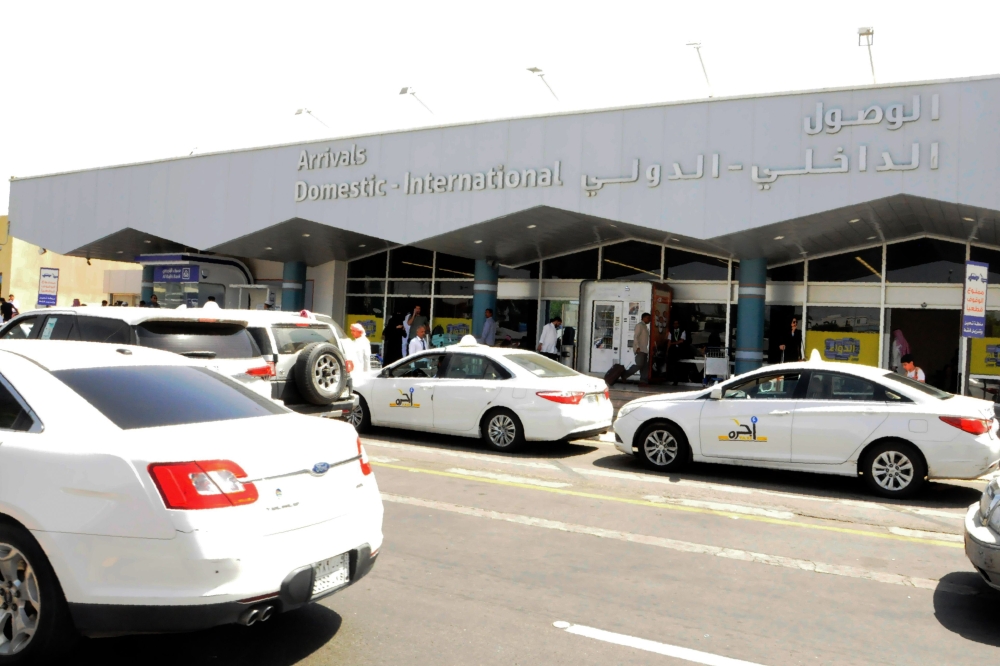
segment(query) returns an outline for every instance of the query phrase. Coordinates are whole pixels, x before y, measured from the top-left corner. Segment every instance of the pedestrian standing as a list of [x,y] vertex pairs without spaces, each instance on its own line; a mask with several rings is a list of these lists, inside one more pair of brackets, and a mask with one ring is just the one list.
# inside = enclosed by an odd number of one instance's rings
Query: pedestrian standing
[[10,293],[8,300],[12,305],[14,309],[14,316],[18,316],[20,308],[19,302],[13,293]]
[[0,297],[0,317],[5,323],[15,316],[15,310],[12,302],[5,300]]
[[103,307],[107,307],[108,305],[108,301],[106,300],[102,300],[101,305]]
[[383,333],[382,361],[383,365],[388,365],[403,357],[403,347],[406,342],[405,319],[402,314],[397,312],[393,314],[385,325]]
[[353,339],[352,346],[354,365],[354,370],[361,376],[368,374],[371,369],[371,345],[364,328],[360,323],[356,322],[351,325],[350,330]]
[[479,341],[482,344],[489,346],[494,346],[496,339],[496,335],[498,327],[497,323],[494,319],[492,309],[487,308],[485,311],[485,320],[482,331],[482,335]]
[[911,354],[906,354],[901,359],[901,364],[906,373],[906,377],[922,383],[926,383],[926,377],[924,371],[914,363],[913,358]]
[[428,323],[427,317],[422,314],[421,305],[415,305],[412,312],[407,321],[408,327],[408,340],[412,340],[416,335],[417,329],[422,326],[426,327]]
[[203,304],[203,309],[221,309],[217,302],[214,296],[208,296],[204,305]]
[[633,334],[633,349],[635,357],[635,363],[619,378],[622,380],[626,379],[637,371],[639,372],[639,381],[640,385],[644,385],[648,383],[649,378],[648,373],[649,344],[650,336],[648,327],[652,319],[651,314],[647,312],[642,314],[640,320],[636,325]]
[[422,325],[417,327],[414,338],[409,342],[408,351],[408,355],[413,355],[421,352],[427,349],[426,336],[426,326]]
[[155,308],[159,308],[161,307],[158,302],[158,298],[156,294],[151,295],[150,301],[146,307]]
[[798,327],[798,318],[793,316],[790,324],[791,330],[785,342],[778,347],[782,352],[782,362],[796,362],[802,360],[803,356],[802,334]]
[[893,330],[893,338],[890,355],[890,369],[894,372],[901,373],[902,365],[902,358],[911,353],[910,347],[903,333],[900,329]]
[[559,359],[558,353],[559,331],[562,325],[561,317],[555,317],[543,329],[536,348],[541,354],[555,360]]

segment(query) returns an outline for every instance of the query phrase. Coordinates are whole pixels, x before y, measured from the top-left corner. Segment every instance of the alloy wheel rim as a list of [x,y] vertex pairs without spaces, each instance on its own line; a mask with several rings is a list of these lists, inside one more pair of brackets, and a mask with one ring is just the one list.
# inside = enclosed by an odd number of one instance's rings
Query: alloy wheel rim
[[679,447],[676,439],[670,432],[663,430],[655,430],[648,435],[644,442],[644,451],[646,456],[650,461],[659,466],[664,466],[669,464],[675,460],[678,454]]
[[914,465],[906,455],[898,451],[886,451],[879,454],[875,459],[872,465],[872,475],[878,485],[887,490],[897,492],[909,486],[914,476]]
[[498,446],[505,447],[511,445],[514,441],[516,437],[516,426],[513,421],[509,416],[501,414],[496,416],[489,421],[488,434],[491,442]]
[[352,426],[356,427],[360,425],[363,419],[363,410],[360,403],[355,407],[354,407],[350,413],[349,418],[349,422]]
[[336,358],[329,354],[323,354],[318,358],[314,368],[314,376],[316,384],[319,388],[330,393],[339,383],[340,375],[340,370]]
[[33,568],[27,558],[13,546],[0,542],[0,655],[11,655],[19,653],[29,645],[37,631],[41,608],[40,594],[37,577]]

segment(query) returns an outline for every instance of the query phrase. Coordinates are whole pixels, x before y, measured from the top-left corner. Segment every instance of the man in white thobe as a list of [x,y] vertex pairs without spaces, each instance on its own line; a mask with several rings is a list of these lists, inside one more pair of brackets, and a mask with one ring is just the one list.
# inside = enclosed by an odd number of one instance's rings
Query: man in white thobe
[[350,326],[350,332],[353,338],[352,351],[352,359],[354,363],[354,371],[352,375],[358,377],[366,375],[371,371],[371,345],[369,340],[366,335],[364,328],[360,323],[356,322]]
[[543,329],[537,345],[537,351],[544,355],[558,361],[558,349],[557,345],[560,338],[559,334],[559,330],[562,324],[561,317],[556,317],[548,324]]
[[483,327],[481,337],[479,341],[482,345],[493,346],[495,343],[497,330],[498,326],[493,317],[493,311],[490,309],[486,309],[485,314],[486,318]]

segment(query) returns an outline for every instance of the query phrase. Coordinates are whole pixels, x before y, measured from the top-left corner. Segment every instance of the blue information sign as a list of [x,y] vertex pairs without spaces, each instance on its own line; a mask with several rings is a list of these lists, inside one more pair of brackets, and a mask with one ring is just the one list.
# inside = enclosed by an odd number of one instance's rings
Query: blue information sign
[[966,264],[966,272],[962,332],[963,337],[980,338],[985,337],[986,309],[986,303],[989,265],[981,262],[969,261]]
[[164,266],[154,266],[154,282],[163,282],[186,283],[199,281],[199,265],[187,264],[184,265]]

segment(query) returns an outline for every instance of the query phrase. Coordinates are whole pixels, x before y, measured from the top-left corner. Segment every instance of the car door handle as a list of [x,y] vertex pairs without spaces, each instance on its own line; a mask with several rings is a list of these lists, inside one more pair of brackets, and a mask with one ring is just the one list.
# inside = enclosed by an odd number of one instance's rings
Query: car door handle
[[769,414],[778,416],[789,415],[791,412],[788,410],[774,410],[769,413]]

